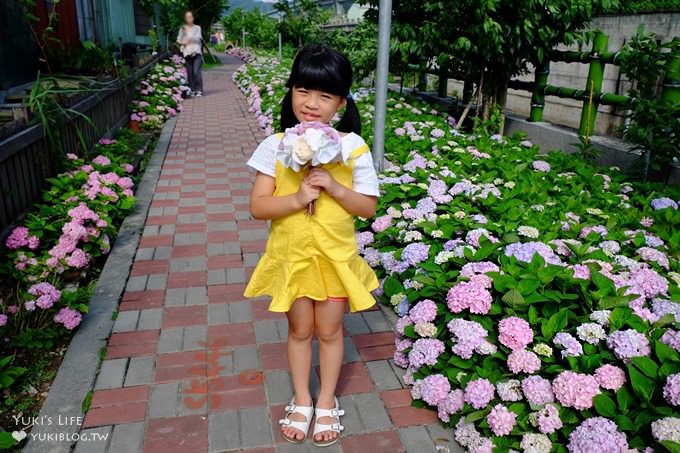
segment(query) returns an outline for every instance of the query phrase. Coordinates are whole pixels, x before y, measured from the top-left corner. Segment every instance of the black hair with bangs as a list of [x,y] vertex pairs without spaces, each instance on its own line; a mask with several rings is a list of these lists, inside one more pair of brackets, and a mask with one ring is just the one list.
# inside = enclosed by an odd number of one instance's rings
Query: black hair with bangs
[[311,44],[300,50],[296,55],[289,78],[286,84],[288,91],[282,102],[280,125],[282,133],[288,128],[293,127],[299,123],[293,112],[292,103],[292,92],[295,87],[321,91],[346,98],[345,111],[341,119],[335,126],[338,131],[347,133],[352,132],[361,134],[361,124],[359,112],[353,99],[349,97],[351,85],[353,80],[351,63],[345,55],[335,50],[320,44]]

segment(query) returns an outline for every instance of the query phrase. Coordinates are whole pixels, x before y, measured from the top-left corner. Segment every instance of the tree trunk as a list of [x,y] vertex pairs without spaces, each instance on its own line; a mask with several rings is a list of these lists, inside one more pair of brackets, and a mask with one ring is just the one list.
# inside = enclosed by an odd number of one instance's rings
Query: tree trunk
[[497,93],[497,102],[501,110],[501,120],[498,133],[502,135],[504,134],[506,109],[508,89],[509,78],[505,76],[497,86],[498,95]]

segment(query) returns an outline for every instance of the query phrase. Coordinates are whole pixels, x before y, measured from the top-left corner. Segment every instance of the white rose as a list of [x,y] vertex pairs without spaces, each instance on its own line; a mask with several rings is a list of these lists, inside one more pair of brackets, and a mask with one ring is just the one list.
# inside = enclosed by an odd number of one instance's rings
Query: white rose
[[303,137],[300,137],[294,145],[292,149],[293,153],[297,159],[296,159],[301,165],[311,160],[313,156],[313,151],[312,149]]

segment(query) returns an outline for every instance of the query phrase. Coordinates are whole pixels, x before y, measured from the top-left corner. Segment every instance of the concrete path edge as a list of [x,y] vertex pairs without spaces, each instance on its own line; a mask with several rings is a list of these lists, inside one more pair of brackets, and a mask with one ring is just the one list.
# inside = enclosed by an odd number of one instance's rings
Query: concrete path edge
[[[89,302],[89,310],[71,341],[46,399],[37,418],[45,424],[34,424],[23,453],[54,453],[68,451],[75,445],[84,415],[82,405],[87,393],[93,389],[100,360],[100,350],[106,346],[114,324],[112,315],[116,311],[127,282],[151,203],[177,120],[176,116],[166,122],[136,192],[135,210],[125,218],[97,283],[94,293]],[[61,425],[60,421],[69,423]]]

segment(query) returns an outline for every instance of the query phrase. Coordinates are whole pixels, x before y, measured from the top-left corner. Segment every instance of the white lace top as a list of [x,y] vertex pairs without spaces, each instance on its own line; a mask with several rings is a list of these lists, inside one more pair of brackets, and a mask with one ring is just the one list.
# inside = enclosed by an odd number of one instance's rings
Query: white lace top
[[[373,165],[372,156],[369,150],[355,159],[353,173],[353,185],[352,190],[362,194],[373,196],[379,196],[379,187],[378,178]],[[247,163],[247,165],[256,170],[271,177],[275,177],[276,171],[276,162],[275,153],[280,141],[278,135],[274,134],[262,141],[256,149]],[[344,149],[350,152],[366,143],[358,134],[350,133],[342,137],[341,142]]]

